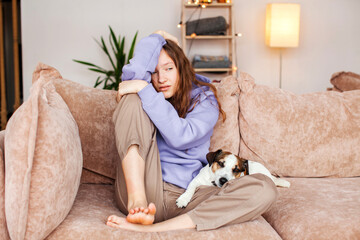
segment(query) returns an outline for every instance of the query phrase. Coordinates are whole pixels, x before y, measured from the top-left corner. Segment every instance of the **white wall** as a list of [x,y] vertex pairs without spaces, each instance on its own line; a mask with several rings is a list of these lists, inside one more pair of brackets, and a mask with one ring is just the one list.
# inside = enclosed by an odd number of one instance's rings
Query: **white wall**
[[[79,59],[107,66],[105,57],[93,38],[99,39],[101,35],[107,38],[109,32],[108,25],[112,26],[116,33],[126,36],[128,46],[137,29],[141,38],[159,29],[165,30],[180,38],[180,30],[176,26],[180,19],[181,0],[140,0],[134,1],[126,0],[107,0],[103,1],[95,0],[23,0],[21,2],[24,99],[28,99],[32,73],[38,61],[56,67],[64,78],[92,87],[98,74],[89,72],[86,67],[72,61],[72,59]],[[301,4],[300,45],[297,49],[283,49],[283,88],[298,93],[302,93],[325,90],[330,85],[329,80],[332,73],[344,70],[360,73],[360,17],[357,13],[360,9],[360,0],[290,0],[286,1],[278,0],[275,2],[292,2]],[[279,77],[279,50],[265,46],[265,12],[266,4],[274,1],[264,0],[233,0],[236,31],[242,33],[243,37],[237,39],[237,57],[239,70],[248,72],[255,77],[257,83],[277,87]]]

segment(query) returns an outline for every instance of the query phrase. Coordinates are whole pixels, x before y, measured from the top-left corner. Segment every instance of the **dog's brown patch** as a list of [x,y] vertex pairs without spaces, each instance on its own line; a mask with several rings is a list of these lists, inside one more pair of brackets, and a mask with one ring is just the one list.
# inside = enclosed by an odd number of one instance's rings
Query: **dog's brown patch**
[[246,175],[246,168],[244,167],[244,163],[246,160],[239,157],[235,155],[234,155],[237,159],[237,164],[233,167],[232,171],[234,176],[236,177],[234,178],[239,178],[244,171],[244,175]]
[[[221,168],[221,166],[218,161],[216,161],[212,164],[211,168],[214,173],[219,169]],[[224,161],[220,162],[223,164],[224,164]]]
[[223,167],[224,167],[226,155],[227,156],[232,154],[230,152],[222,151],[222,152],[218,154],[214,160],[214,161],[211,167],[212,171],[214,172],[219,169]]

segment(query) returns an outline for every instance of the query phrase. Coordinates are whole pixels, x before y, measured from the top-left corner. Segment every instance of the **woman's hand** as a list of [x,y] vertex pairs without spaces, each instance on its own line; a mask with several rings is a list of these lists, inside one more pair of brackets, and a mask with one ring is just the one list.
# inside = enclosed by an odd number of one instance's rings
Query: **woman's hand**
[[164,39],[169,39],[173,41],[179,45],[178,39],[174,36],[169,33],[166,32],[162,30],[159,30],[154,32],[154,33],[158,34],[164,37]]
[[128,94],[133,93],[137,93],[143,89],[144,87],[148,85],[148,84],[146,81],[142,80],[129,80],[127,81],[122,81],[119,85],[119,86],[116,98],[117,102],[119,102],[122,96]]

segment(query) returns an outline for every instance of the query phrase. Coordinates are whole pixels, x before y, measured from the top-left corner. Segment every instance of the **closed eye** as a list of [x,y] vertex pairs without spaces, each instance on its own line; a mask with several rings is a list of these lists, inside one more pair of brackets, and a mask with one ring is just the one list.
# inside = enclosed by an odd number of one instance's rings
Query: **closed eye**
[[233,170],[234,173],[240,173],[242,171],[238,168],[236,166]]

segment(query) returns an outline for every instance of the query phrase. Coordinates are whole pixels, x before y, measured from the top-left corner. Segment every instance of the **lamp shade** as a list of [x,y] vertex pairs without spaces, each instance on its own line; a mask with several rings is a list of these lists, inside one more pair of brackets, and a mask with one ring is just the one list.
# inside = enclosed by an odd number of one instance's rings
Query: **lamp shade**
[[300,5],[291,3],[273,3],[267,4],[266,13],[266,45],[273,47],[298,47],[299,41],[300,12]]

